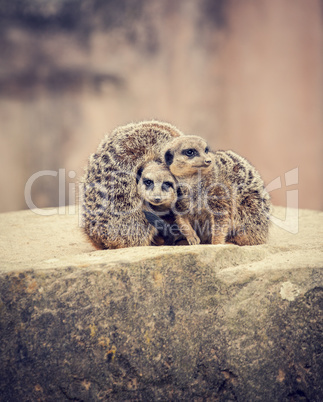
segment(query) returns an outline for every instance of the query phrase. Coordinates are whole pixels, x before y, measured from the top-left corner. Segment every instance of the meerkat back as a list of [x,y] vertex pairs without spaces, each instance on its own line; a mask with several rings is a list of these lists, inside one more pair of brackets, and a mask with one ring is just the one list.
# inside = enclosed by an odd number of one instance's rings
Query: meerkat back
[[268,237],[270,221],[269,218],[271,207],[270,197],[265,189],[263,181],[259,173],[251,163],[241,156],[232,151],[217,151],[215,154],[215,168],[218,181],[227,187],[231,200],[231,209],[230,213],[231,217],[231,226],[227,237],[227,241],[240,245],[255,245],[265,243]]
[[158,160],[161,150],[172,139],[183,135],[179,130],[170,124],[156,121],[148,121],[119,127],[103,139],[96,153],[90,156],[83,180],[82,211],[83,226],[86,233],[96,246],[103,248],[117,248],[149,245],[154,234],[154,229],[148,222],[142,210],[142,201],[137,190],[137,178],[138,172],[149,161]]

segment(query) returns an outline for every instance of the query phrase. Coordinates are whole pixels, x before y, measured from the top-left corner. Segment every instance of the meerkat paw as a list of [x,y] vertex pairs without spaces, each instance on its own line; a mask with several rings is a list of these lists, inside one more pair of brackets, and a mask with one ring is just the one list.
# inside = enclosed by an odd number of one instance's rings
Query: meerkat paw
[[195,234],[197,233],[192,234],[194,233],[191,234],[187,236],[186,235],[187,242],[188,240],[189,245],[196,245],[200,244],[200,238]]

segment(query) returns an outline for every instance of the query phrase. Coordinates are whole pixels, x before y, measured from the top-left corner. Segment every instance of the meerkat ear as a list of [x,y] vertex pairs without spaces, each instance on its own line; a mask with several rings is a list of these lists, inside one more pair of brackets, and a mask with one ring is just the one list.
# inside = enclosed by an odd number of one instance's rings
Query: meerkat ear
[[165,161],[167,166],[169,166],[173,163],[174,155],[170,150],[167,150],[165,154]]
[[142,167],[139,168],[137,172],[136,181],[136,183],[137,185],[141,177],[142,173],[144,169],[143,165]]

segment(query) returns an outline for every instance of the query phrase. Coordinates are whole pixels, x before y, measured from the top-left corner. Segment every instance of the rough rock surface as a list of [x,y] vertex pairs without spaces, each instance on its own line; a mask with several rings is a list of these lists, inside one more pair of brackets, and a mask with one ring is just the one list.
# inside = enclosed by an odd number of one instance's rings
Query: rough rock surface
[[[77,215],[64,215],[61,209],[56,216],[39,216],[30,211],[0,215],[0,397],[1,401],[97,401],[101,400],[124,401],[323,401],[322,311],[323,275],[323,212],[299,210],[299,230],[296,235],[272,225],[270,242],[264,246],[241,247],[232,245],[204,246],[152,247],[98,251],[89,244],[79,228]],[[274,214],[284,219],[284,208],[275,208]]]

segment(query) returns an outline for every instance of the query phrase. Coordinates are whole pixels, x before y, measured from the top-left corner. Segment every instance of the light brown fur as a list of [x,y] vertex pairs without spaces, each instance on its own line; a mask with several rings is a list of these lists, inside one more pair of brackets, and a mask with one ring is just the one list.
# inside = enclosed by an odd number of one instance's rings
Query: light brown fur
[[83,185],[82,215],[84,230],[95,245],[104,248],[117,248],[150,245],[151,240],[155,233],[155,228],[147,222],[142,209],[142,203],[137,187],[137,174],[149,161],[158,160],[162,149],[166,144],[175,138],[183,135],[179,130],[170,124],[156,121],[146,121],[139,123],[129,124],[115,129],[110,136],[106,136],[102,141],[95,154],[91,155],[82,181]]
[[[177,185],[175,179],[167,167],[163,164],[154,161],[148,163],[143,169],[141,176],[138,182],[138,191],[143,203],[143,210],[151,212],[164,220],[167,224],[172,225],[175,223],[175,218],[172,212],[174,206],[177,199]],[[155,234],[151,239],[152,244],[157,245],[161,245],[165,243],[163,237],[158,235],[156,230]]]
[[[176,204],[176,221],[181,231],[186,237],[189,244],[209,243],[214,244],[223,244],[227,241],[240,245],[254,245],[266,242],[269,226],[270,198],[264,187],[263,182],[258,172],[247,160],[231,151],[218,151],[214,153],[209,153],[206,141],[198,137],[192,136],[188,137],[175,139],[165,147],[164,152],[165,161],[170,170],[179,182],[180,195]],[[187,150],[195,150],[196,156],[186,156]]]

